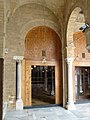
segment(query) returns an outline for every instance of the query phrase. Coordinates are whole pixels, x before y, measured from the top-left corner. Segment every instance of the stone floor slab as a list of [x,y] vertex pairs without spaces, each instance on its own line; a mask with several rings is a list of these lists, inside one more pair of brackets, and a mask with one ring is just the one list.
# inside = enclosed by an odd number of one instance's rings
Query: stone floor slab
[[55,107],[51,107],[41,108],[24,109],[23,111],[18,111],[14,110],[12,111],[8,111],[6,115],[5,114],[5,119],[3,120],[90,120],[90,102],[87,106],[87,104],[83,104],[79,105],[80,104],[76,105],[76,107],[77,109],[73,111],[69,111],[59,106]]

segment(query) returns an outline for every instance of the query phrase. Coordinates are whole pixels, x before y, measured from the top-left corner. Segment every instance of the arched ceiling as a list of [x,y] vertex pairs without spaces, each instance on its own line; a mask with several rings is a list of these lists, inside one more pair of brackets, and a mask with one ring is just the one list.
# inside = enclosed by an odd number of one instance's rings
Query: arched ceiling
[[[19,8],[21,8],[21,7],[29,5],[32,6],[32,4],[36,4],[37,5],[34,9],[33,11],[35,11],[35,12],[34,16],[32,12],[30,12],[30,15],[33,20],[34,20],[33,18],[37,19],[41,19],[41,17],[42,17],[48,20],[54,21],[55,25],[56,23],[58,27],[59,26],[61,34],[61,35],[65,33],[66,31],[67,24],[69,19],[70,14],[74,8],[75,7],[77,7],[77,5],[81,5],[80,6],[82,8],[81,6],[85,6],[82,4],[81,3],[81,0],[4,0],[6,4],[5,3],[6,11],[6,18],[7,16],[9,17],[14,15],[14,14],[17,10],[17,8],[19,13]],[[45,16],[43,14],[43,10],[45,10],[46,18],[42,16]],[[82,1],[83,3],[84,1],[86,5],[86,2],[83,0]],[[22,16],[23,14],[27,14],[23,12]],[[42,6],[42,8],[40,7],[38,6]],[[77,21],[78,23],[78,19],[77,17]],[[29,22],[30,20],[32,21],[30,18]],[[48,14],[48,18],[47,16]],[[18,16],[17,17],[18,19]],[[16,17],[15,18],[16,20]]]
[[[62,20],[63,22],[62,26],[63,25],[65,20],[65,23],[68,19],[69,13],[72,12],[71,8],[77,3],[81,3],[81,0],[4,0],[5,2],[4,1],[5,5],[6,18],[8,15],[9,17],[13,15],[14,12],[15,14],[15,9],[16,11],[19,7],[24,5],[27,4],[31,3],[32,5],[32,3],[42,5],[40,6],[44,6],[51,11],[52,11],[52,12],[56,17],[61,24]],[[84,0],[82,0],[83,3]],[[84,3],[80,4],[81,5]]]
[[6,15],[7,13],[8,15],[8,11],[10,11],[10,14],[14,14],[12,13],[19,7],[25,4],[29,3],[33,3],[42,5],[46,7],[52,11],[57,17],[58,18],[62,18],[63,17],[63,13],[65,5],[66,0],[5,0],[6,4],[6,10],[7,8],[6,13],[7,11]]

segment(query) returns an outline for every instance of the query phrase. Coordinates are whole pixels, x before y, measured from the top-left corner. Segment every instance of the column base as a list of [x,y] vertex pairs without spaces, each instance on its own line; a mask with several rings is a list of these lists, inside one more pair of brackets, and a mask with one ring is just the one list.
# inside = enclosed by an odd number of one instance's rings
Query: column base
[[52,96],[56,95],[55,94],[54,90],[52,90],[51,93]]
[[46,93],[48,90],[46,87],[45,89]]
[[16,104],[16,110],[23,110],[23,103],[22,99],[17,99]]
[[67,104],[66,107],[67,110],[76,110],[76,106],[73,104]]
[[4,102],[3,105],[3,120],[4,120],[5,114],[7,113],[8,107],[8,102]]

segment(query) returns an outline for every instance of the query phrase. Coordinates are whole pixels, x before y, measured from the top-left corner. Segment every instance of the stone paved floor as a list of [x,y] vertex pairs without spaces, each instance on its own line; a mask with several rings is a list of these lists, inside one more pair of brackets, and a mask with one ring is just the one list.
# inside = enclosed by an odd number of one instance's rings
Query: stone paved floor
[[5,116],[5,120],[90,120],[90,103],[86,103],[88,104],[76,104],[76,110],[72,111],[65,110],[65,109],[59,106],[53,107],[37,108],[27,109],[22,110],[24,111],[11,111],[7,112],[7,114]]

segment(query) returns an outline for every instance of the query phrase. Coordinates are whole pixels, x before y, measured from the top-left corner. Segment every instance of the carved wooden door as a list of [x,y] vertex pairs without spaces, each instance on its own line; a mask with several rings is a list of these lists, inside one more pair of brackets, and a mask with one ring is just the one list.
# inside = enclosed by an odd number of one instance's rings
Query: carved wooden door
[[32,95],[30,94],[32,94],[31,89],[31,68],[30,61],[28,60],[24,60],[22,64],[22,97],[24,105],[25,106],[31,106],[31,102],[32,104],[31,99]]

